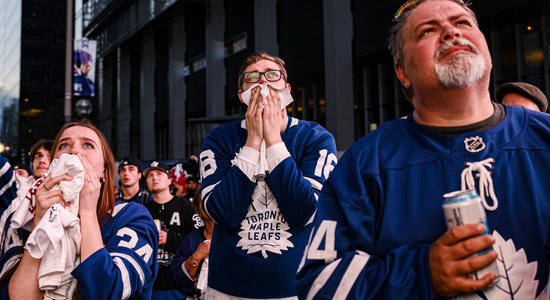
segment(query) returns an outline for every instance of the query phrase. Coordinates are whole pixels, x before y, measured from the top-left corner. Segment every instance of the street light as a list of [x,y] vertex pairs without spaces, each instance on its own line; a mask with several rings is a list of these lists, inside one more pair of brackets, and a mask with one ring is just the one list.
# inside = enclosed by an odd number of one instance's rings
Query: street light
[[90,100],[86,99],[79,99],[75,104],[75,110],[77,114],[78,114],[80,118],[85,119],[89,117],[92,111],[92,104]]

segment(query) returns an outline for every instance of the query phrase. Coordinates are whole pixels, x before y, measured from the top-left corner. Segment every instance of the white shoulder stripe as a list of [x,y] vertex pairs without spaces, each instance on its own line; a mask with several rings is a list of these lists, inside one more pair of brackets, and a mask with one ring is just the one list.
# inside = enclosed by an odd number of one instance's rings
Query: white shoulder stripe
[[291,122],[290,127],[296,126],[298,124],[299,120],[293,117],[291,117]]
[[6,162],[5,164],[4,162],[4,164],[0,170],[0,176],[4,175],[9,169],[11,166],[10,164]]
[[[0,195],[4,193],[7,189],[11,188],[16,179],[14,173],[12,173],[12,176],[9,182],[0,189]],[[10,164],[9,163],[5,163],[3,167],[0,170],[0,176],[4,176],[4,175],[8,170],[10,168]]]
[[128,272],[124,263],[119,257],[114,257],[113,260],[114,264],[118,267],[121,273],[122,282],[123,286],[123,291],[121,297],[121,299],[127,299],[130,297],[131,291],[131,286]]
[[351,261],[334,295],[334,299],[346,299],[359,275],[364,268],[368,261],[370,257],[370,255],[362,251],[356,251],[356,254]]
[[328,280],[331,276],[332,274],[338,266],[341,261],[341,259],[339,259],[326,266],[313,283],[306,298],[307,300],[312,299],[314,299],[316,295],[322,287],[324,287]]
[[113,217],[121,211],[128,203],[121,203],[117,205],[116,205],[114,209],[113,216]]
[[[120,259],[120,258],[125,260],[131,264],[138,273],[140,279],[141,285],[143,285],[145,280],[144,276],[145,278],[144,272],[140,266],[132,256],[122,253],[116,252],[110,253],[110,254],[113,258],[114,256],[113,260],[118,259],[120,260],[120,263],[116,263],[117,267],[121,268],[121,272],[126,272],[127,275],[129,271],[127,271],[125,266],[121,260]],[[128,289],[127,288],[131,290],[131,286],[127,285],[129,286],[124,285],[124,290]],[[125,298],[123,297],[123,299],[127,299]]]
[[322,189],[323,185],[319,182],[313,179],[308,177],[303,177],[311,183],[312,187],[320,191]]
[[218,181],[218,182],[214,184],[204,188],[201,193],[201,197],[203,200],[203,207],[205,208],[205,212],[209,215],[208,216],[214,220],[208,211],[207,206],[207,204],[211,191],[222,181]]

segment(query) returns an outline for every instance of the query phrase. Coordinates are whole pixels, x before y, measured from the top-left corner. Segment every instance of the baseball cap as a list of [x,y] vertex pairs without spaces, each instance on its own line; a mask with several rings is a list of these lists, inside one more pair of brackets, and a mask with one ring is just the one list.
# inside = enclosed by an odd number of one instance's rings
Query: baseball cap
[[13,170],[19,170],[19,169],[27,171],[28,174],[29,172],[30,174],[29,169],[26,164],[22,163],[18,163],[20,164],[17,164],[13,166]]
[[119,163],[119,173],[122,166],[132,165],[137,167],[139,172],[141,172],[141,162],[138,158],[131,156],[126,156],[128,157],[124,157]]
[[541,90],[537,87],[531,84],[523,82],[510,82],[502,85],[497,89],[496,94],[497,100],[500,104],[505,95],[510,92],[514,92],[528,98],[534,102],[539,108],[542,112],[546,112],[548,108],[548,102],[547,98]]
[[153,161],[143,172],[144,176],[147,177],[147,174],[152,170],[160,170],[164,172],[169,176],[169,167],[165,164],[161,162],[155,161]]

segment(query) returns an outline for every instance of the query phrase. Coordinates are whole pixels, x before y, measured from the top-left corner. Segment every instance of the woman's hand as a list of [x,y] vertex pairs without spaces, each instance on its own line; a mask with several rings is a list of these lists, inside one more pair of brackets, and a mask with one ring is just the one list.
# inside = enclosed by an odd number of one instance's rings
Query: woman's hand
[[84,169],[84,184],[82,190],[80,191],[79,208],[79,216],[92,216],[97,219],[97,206],[100,194],[101,188],[101,183],[100,178],[95,172],[92,166],[88,161],[81,153],[77,154],[83,165]]
[[51,189],[62,181],[69,181],[73,179],[73,177],[67,174],[60,175],[52,178],[50,173],[45,179],[41,185],[36,189],[35,198],[35,214],[32,227],[34,228],[42,218],[51,206],[58,203],[65,206],[65,202],[63,196],[62,190],[53,190]]

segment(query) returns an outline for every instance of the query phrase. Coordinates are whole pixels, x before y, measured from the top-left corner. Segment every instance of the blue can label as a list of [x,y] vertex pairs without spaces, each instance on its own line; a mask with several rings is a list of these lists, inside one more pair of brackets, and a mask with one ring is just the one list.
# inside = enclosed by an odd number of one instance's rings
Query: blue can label
[[[461,225],[475,223],[480,223],[484,225],[485,229],[485,234],[490,234],[490,232],[485,210],[478,195],[475,190],[469,190],[467,191],[458,191],[445,194],[444,199],[443,207],[446,224],[448,229],[450,229]],[[499,279],[499,271],[495,260],[491,265],[470,274],[476,279],[480,279],[488,273],[493,273],[497,276],[493,283],[493,285],[497,283]],[[477,255],[483,254],[493,249],[494,248],[490,247],[477,253]]]

